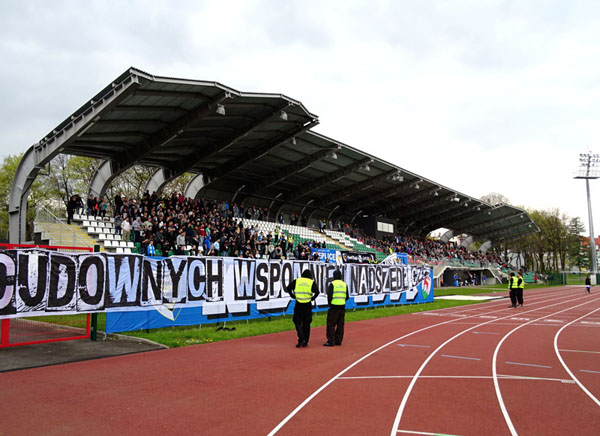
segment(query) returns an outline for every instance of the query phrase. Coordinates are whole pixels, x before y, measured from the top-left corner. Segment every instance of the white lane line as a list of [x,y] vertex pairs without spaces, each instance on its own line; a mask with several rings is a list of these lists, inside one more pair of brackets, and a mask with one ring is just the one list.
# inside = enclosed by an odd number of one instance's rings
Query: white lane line
[[564,349],[560,349],[557,351],[564,352],[570,352],[587,353],[596,354],[600,354],[600,351],[594,351],[578,350]]
[[397,344],[397,346],[404,347],[413,347],[426,348],[430,348],[430,346],[428,345],[424,345],[406,344]]
[[[473,327],[466,329],[448,339],[434,350],[423,363],[417,371],[406,390],[396,415],[390,434],[390,436],[394,436],[398,428],[409,397],[420,375],[429,362],[437,353],[440,350],[446,345],[458,337],[481,326],[496,322],[496,320],[490,320],[473,326]],[[565,301],[561,299],[561,301],[545,306],[543,306],[539,309],[544,309],[565,303]],[[586,299],[586,303],[581,304],[588,304],[588,301],[586,297],[580,297],[575,300]],[[513,315],[508,315],[497,320],[503,320],[508,318]],[[533,309],[523,312],[528,313],[533,312],[538,309]]]
[[515,317],[511,317],[510,320],[514,320],[523,321],[523,320],[528,321],[531,319],[529,318]]
[[397,433],[401,433],[417,435],[436,436],[459,436],[457,435],[453,435],[442,433],[423,432],[421,431],[401,430],[397,430]]
[[470,333],[477,334],[484,334],[493,335],[497,335],[500,333],[496,332],[484,332],[474,331]]
[[[574,323],[600,310],[600,308],[598,308],[574,320],[569,323],[564,325],[555,335],[554,340],[554,345],[555,353],[563,367],[571,377],[584,392],[600,407],[600,402],[579,380],[568,367],[564,361],[559,351],[557,342],[559,336],[565,328]],[[597,299],[593,301],[599,301]]]
[[[516,380],[539,381],[547,381],[558,382],[568,384],[576,384],[572,379],[564,379],[528,376],[506,375],[498,375],[498,377],[504,380]],[[440,375],[436,376],[420,376],[421,379],[450,379],[467,380],[484,379],[486,380],[493,379],[493,376],[471,376],[467,375],[461,376]],[[391,376],[345,376],[339,377],[339,380],[358,380],[381,379],[403,379],[412,378],[412,375],[398,376]]]
[[[342,375],[361,362],[377,352],[402,339],[432,328],[458,321],[454,319],[435,324],[415,331],[393,340],[387,343],[370,352],[351,364],[325,383],[308,397],[283,419],[267,436],[273,436],[284,426],[301,410],[321,392]],[[486,303],[481,303],[491,310],[483,313],[497,313],[497,310],[502,308],[500,304],[496,304],[488,306]],[[563,301],[572,297],[570,296],[565,297],[562,293],[551,300],[554,301],[559,300]],[[475,317],[479,314],[473,314],[466,318]],[[557,289],[557,293],[565,290]],[[543,302],[547,303],[548,301],[545,297]],[[465,309],[465,313],[473,309]],[[536,302],[530,305],[531,306],[537,304]]]
[[566,322],[562,320],[549,319],[545,319],[544,322],[562,323]]
[[482,359],[478,358],[466,357],[461,356],[447,355],[441,355],[441,357],[451,358],[469,360],[474,360],[479,361]]
[[533,367],[546,368],[552,368],[552,366],[542,365],[536,364],[532,364],[516,362],[506,361],[505,363],[507,364],[516,365]]
[[[515,328],[504,336],[497,345],[493,355],[492,364],[493,375],[494,379],[493,381],[497,397],[503,416],[512,436],[519,436],[509,415],[500,390],[497,374],[497,359],[500,348],[506,339],[513,333],[523,327],[548,317],[589,304],[589,300],[583,303],[568,308],[530,321]],[[577,301],[583,299],[580,297],[571,301]],[[550,307],[562,303],[558,303],[546,307]],[[556,347],[556,336],[555,338],[555,349]],[[564,329],[565,325],[560,330]]]
[[600,325],[600,322],[590,321],[581,321],[581,324],[594,325]]
[[479,316],[479,318],[490,319],[496,319],[499,317],[497,316],[486,315],[483,315]]
[[581,369],[580,372],[593,373],[600,374],[600,371],[588,370]]

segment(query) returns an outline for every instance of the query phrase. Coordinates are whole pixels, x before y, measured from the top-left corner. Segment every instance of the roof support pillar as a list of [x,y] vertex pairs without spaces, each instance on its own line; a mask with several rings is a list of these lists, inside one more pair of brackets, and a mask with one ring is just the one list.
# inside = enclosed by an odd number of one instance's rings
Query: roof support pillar
[[25,223],[26,225],[27,198],[31,187],[40,170],[77,137],[77,133],[90,128],[102,113],[109,110],[138,87],[139,81],[136,75],[132,74],[122,82],[112,88],[101,100],[93,102],[85,111],[74,118],[62,130],[52,132],[51,136],[32,146],[27,150],[18,166],[13,184],[11,188],[9,203],[9,239],[11,243],[17,243],[24,242],[26,237]]
[[199,174],[192,179],[186,187],[184,191],[184,196],[187,198],[191,198],[196,199],[200,191],[205,185],[204,174]]
[[452,230],[448,230],[440,237],[440,241],[446,243],[454,236],[454,232]]
[[147,191],[151,193],[155,192],[157,193],[161,192],[168,183],[176,178],[177,174],[173,171],[168,168],[163,167],[156,170],[147,182],[143,191]]
[[484,254],[486,254],[490,247],[491,247],[492,243],[490,240],[487,240],[480,246],[479,251],[480,251]]
[[460,245],[460,246],[468,249],[473,243],[474,242],[474,238],[470,235],[462,241]]
[[242,184],[236,191],[232,197],[231,201],[229,201],[233,204],[235,201],[238,195],[246,186],[245,184]]
[[119,173],[115,169],[116,163],[110,160],[105,160],[97,169],[92,178],[88,191],[88,196],[91,195],[97,197],[104,196],[107,189],[110,184]]

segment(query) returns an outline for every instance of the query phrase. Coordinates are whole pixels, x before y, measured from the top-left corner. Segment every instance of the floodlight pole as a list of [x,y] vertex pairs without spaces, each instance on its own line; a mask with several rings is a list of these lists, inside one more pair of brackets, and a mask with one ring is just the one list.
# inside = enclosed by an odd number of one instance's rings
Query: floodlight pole
[[598,273],[596,249],[595,244],[595,237],[593,227],[593,221],[589,180],[600,178],[598,172],[600,161],[600,155],[589,152],[586,154],[580,154],[580,173],[575,178],[586,180],[586,186],[588,210],[589,228],[590,233],[591,263],[591,271],[594,275]]
[[590,189],[589,182],[589,178],[586,178],[587,204],[588,202],[588,214],[590,235],[591,255],[592,259],[592,263],[591,268],[593,274],[597,274],[598,270],[597,265],[597,260],[595,239],[593,226],[593,222],[591,202]]

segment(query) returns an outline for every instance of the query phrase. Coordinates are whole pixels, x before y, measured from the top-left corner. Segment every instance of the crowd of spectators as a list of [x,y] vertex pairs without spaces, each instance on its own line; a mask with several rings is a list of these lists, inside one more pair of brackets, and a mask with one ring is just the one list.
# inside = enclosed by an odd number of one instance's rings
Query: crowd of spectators
[[161,197],[145,192],[140,201],[130,200],[117,195],[114,200],[116,234],[122,234],[123,240],[132,240],[139,245],[140,252],[149,255],[187,254],[209,256],[228,256],[246,258],[279,259],[293,258],[309,260],[311,248],[320,248],[324,246],[313,241],[301,243],[295,243],[293,236],[276,228],[274,232],[265,234],[251,226],[245,228],[239,218],[267,220],[268,210],[252,206],[247,208],[240,205],[201,199],[197,200],[186,198],[179,193]]
[[393,238],[382,240],[355,235],[359,241],[386,253],[405,253],[415,262],[422,262],[430,264],[437,264],[445,260],[455,260],[465,264],[465,262],[481,266],[495,264],[501,265],[505,264],[501,257],[493,253],[483,253],[479,251],[473,252],[453,242],[444,242],[437,239],[430,238],[420,239],[414,237],[403,235],[397,235]]
[[[265,233],[251,226],[244,227],[240,218],[268,221],[268,209],[251,206],[245,208],[235,203],[186,198],[180,193],[174,193],[169,196],[159,196],[155,193],[145,192],[140,201],[126,199],[118,194],[114,199],[114,213],[116,233],[122,235],[123,240],[136,242],[141,254],[158,255],[185,254],[209,256],[225,256],[261,259],[292,259],[311,260],[311,248],[325,248],[325,244],[313,241],[297,242],[293,236],[276,228],[272,233]],[[472,252],[454,243],[429,238],[421,239],[405,235],[397,235],[393,238],[378,240],[361,235],[358,229],[341,222],[335,228],[386,254],[406,253],[411,261],[435,264],[445,260],[456,260],[480,265],[504,263],[498,255]],[[105,217],[107,208],[104,199],[89,197],[85,209],[90,214]],[[307,217],[293,214],[289,218],[290,224],[307,226]],[[319,221],[319,230],[335,227],[332,221]],[[72,205],[77,204],[77,210],[85,208],[80,198],[74,198]],[[284,217],[280,214],[275,221],[284,224]]]

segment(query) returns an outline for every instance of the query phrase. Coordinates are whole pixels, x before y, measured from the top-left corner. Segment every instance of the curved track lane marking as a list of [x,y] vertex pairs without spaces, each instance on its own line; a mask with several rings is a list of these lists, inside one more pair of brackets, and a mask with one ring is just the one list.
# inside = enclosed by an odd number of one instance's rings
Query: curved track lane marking
[[[405,408],[414,386],[420,375],[430,361],[442,348],[455,339],[472,330],[482,326],[509,318],[514,315],[510,315],[490,320],[483,323],[477,324],[455,335],[448,339],[434,350],[423,363],[413,377],[404,395],[395,418],[390,434],[392,436],[396,434]],[[560,301],[560,302],[523,312],[523,314],[536,311],[536,310],[549,308],[564,303],[564,301]],[[552,316],[556,314],[554,313],[547,316]],[[581,299],[586,297],[581,297],[575,300]],[[522,324],[519,328],[527,324]],[[545,318],[546,317],[538,318],[540,319]],[[587,304],[587,300],[586,303],[580,305]]]
[[[358,364],[372,355],[394,343],[405,338],[429,329],[443,325],[460,321],[464,321],[466,319],[473,318],[490,313],[497,313],[497,310],[502,308],[496,306],[500,306],[500,304],[494,304],[495,307],[486,307],[493,310],[466,316],[466,317],[458,319],[453,319],[422,328],[395,339],[385,344],[370,352],[348,366],[320,387],[308,397],[280,422],[267,436],[273,436],[284,426],[301,410],[314,398],[327,387],[341,376]],[[563,295],[561,296],[557,296],[549,301],[561,300],[565,300],[572,297]],[[487,323],[496,321],[497,320],[492,320],[487,322]],[[534,305],[538,303],[536,302],[531,304]],[[498,303],[495,301],[491,303]],[[504,301],[502,304],[506,304]]]
[[[499,350],[506,339],[516,331],[528,325],[548,317],[571,310],[589,303],[589,300],[585,302],[562,310],[557,312],[546,315],[523,324],[515,328],[505,335],[499,342],[495,349],[492,361],[492,367],[494,386],[499,404],[506,423],[512,436],[518,436],[518,434],[507,411],[499,386],[497,374],[497,358]],[[581,297],[574,300],[573,301],[581,300]],[[600,301],[600,299],[596,299],[592,302]]]
[[566,364],[563,359],[557,345],[558,338],[561,333],[565,328],[578,321],[600,310],[599,308],[575,320],[570,322],[562,327],[556,334],[554,338],[554,345],[555,353],[559,360],[565,370],[580,388],[600,407],[600,401],[583,385]]

